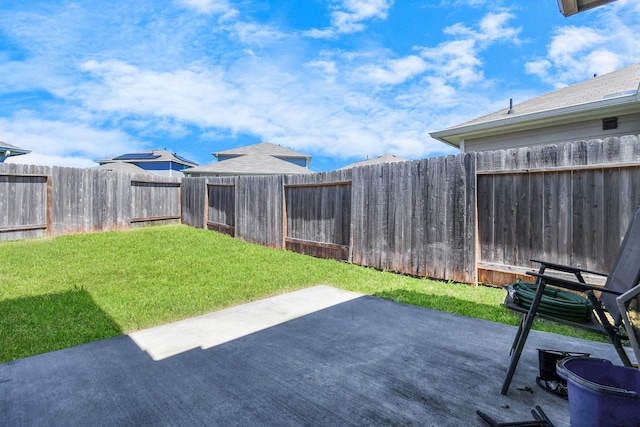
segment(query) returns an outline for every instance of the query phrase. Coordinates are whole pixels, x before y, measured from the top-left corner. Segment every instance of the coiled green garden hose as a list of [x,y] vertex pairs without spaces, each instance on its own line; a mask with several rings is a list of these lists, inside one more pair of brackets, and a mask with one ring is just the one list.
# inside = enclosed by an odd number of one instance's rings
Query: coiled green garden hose
[[[579,295],[573,293],[548,286],[546,286],[538,309],[538,313],[575,322],[585,322],[590,320],[593,307],[588,299]],[[519,279],[515,283],[507,287],[513,290],[513,292],[509,292],[515,303],[528,310],[534,298],[537,288],[537,284],[526,283]]]

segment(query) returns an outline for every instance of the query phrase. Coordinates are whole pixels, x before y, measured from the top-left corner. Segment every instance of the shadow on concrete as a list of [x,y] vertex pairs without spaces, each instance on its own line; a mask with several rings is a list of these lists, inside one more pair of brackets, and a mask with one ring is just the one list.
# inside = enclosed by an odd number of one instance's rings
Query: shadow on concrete
[[120,336],[0,365],[0,425],[139,425],[338,426],[387,425],[440,426],[485,425],[475,412],[478,408],[501,422],[532,419],[530,410],[539,404],[557,426],[569,425],[568,402],[539,389],[534,385],[538,368],[536,347],[586,351],[597,357],[615,358],[612,346],[532,331],[508,396],[500,396],[500,389],[507,365],[509,348],[515,332],[514,327],[450,314],[370,296],[363,296],[208,349],[193,349],[156,362],[127,336]]
[[0,301],[0,361],[8,361],[34,354],[39,354],[123,334],[120,326],[96,304],[89,293],[81,288],[64,292]]

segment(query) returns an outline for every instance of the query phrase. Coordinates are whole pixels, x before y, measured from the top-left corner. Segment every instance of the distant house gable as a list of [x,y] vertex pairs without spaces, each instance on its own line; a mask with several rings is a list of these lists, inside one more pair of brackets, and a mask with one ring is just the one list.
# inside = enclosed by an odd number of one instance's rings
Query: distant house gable
[[26,150],[4,142],[0,141],[0,163],[4,162],[9,157],[27,154],[31,152],[31,150]]
[[498,111],[446,129],[431,133],[432,137],[465,151],[480,151],[556,143],[568,141],[598,139],[608,137],[640,134],[640,64],[635,64],[613,72],[584,81],[502,109]]
[[131,163],[123,162],[113,162],[111,163],[107,163],[91,168],[96,170],[109,171],[122,173],[135,174],[149,174],[151,173]]
[[303,167],[308,168],[312,157],[306,154],[282,147],[275,144],[265,142],[247,146],[232,149],[224,151],[211,153],[213,156],[217,158],[219,162],[231,159],[236,157],[253,154],[257,154],[268,155],[294,164]]
[[312,174],[313,172],[307,168],[292,163],[266,154],[249,154],[230,158],[226,160],[195,168],[185,171],[185,175],[192,176],[230,176],[253,175],[277,175],[300,174]]
[[218,160],[217,162],[185,171],[185,175],[192,176],[230,176],[253,175],[274,175],[307,174],[313,173],[308,167],[311,160],[311,156],[270,143],[261,143],[242,147],[212,153]]
[[105,159],[96,160],[101,166],[116,163],[125,163],[133,165],[145,171],[159,175],[170,176],[182,176],[185,169],[198,166],[198,164],[179,155],[163,149],[164,150],[152,150],[128,153]]
[[350,164],[339,169],[341,170],[364,166],[388,163],[394,163],[408,161],[410,160],[401,157],[390,154],[385,154],[374,158],[368,159]]

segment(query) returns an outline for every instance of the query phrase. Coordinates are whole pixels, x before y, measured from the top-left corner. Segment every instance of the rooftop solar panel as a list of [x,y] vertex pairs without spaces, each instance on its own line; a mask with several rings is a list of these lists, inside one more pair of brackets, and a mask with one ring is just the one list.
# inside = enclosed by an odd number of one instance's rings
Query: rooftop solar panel
[[113,158],[113,160],[152,160],[161,157],[160,155],[156,155],[152,153],[130,153],[122,155],[121,155],[117,157]]
[[173,154],[176,159],[189,163],[194,164],[196,163],[186,158],[174,153],[175,154]]

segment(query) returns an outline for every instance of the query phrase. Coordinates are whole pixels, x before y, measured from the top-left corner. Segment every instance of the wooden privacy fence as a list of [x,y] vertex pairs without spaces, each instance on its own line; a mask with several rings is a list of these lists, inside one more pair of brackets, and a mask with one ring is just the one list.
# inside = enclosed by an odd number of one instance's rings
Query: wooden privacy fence
[[22,239],[74,233],[122,229],[154,223],[179,222],[181,217],[180,179],[149,175],[131,175],[92,169],[64,168],[0,163],[0,240]]
[[183,222],[195,227],[215,229],[252,242],[322,257],[339,259],[374,268],[418,275],[476,283],[475,193],[475,161],[472,153],[462,155],[425,159],[419,161],[377,165],[311,175],[269,176],[212,178],[191,177],[183,178]]
[[581,141],[557,145],[455,155],[407,162],[376,165],[309,175],[171,178],[149,175],[128,175],[94,170],[0,164],[0,239],[6,240],[78,232],[118,229],[154,223],[177,222],[221,232],[262,245],[351,262],[363,266],[409,274],[470,283],[506,284],[532,267],[529,258],[540,258],[608,272],[632,215],[640,204],[640,145],[636,136],[590,141]]
[[640,204],[640,145],[636,136],[459,155],[408,162],[370,166],[321,174],[278,177],[184,178],[183,185],[194,190],[187,198],[195,205],[182,208],[192,213],[182,221],[197,227],[216,228],[249,241],[317,256],[345,260],[360,265],[409,274],[472,283],[507,284],[533,267],[530,258],[545,259],[605,272],[609,269],[631,217]]
[[603,141],[579,141],[560,145],[496,151],[477,154],[478,196],[479,282],[505,284],[532,267],[529,258],[549,260],[597,271],[608,272],[614,260],[631,217],[640,205],[640,146],[636,137],[609,138]]

